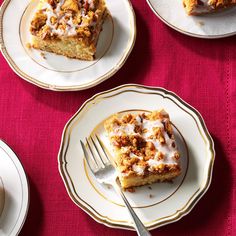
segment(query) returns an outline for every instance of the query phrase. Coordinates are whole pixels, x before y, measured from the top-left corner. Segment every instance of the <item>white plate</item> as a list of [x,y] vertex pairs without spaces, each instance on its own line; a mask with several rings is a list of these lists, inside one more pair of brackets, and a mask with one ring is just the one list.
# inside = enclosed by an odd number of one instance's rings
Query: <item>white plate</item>
[[185,11],[182,0],[146,0],[149,5],[155,14],[165,23],[174,29],[182,33],[186,34],[190,36],[202,38],[218,38],[227,37],[236,34],[236,8],[233,8],[216,13],[203,15],[204,16],[188,16]]
[[118,112],[148,110],[148,111],[163,108],[169,113],[174,127],[174,131],[182,158],[182,175],[175,179],[173,184],[167,183],[161,183],[153,184],[151,190],[146,186],[137,188],[135,193],[125,193],[138,215],[148,228],[152,229],[178,220],[189,212],[203,195],[210,185],[214,159],[214,153],[213,142],[208,132],[204,122],[200,114],[193,108],[173,93],[161,88],[147,87],[139,85],[124,85],[108,91],[100,93],[87,100],[65,126],[58,158],[59,166],[59,170],[64,182],[69,195],[76,205],[80,207],[97,221],[108,226],[128,229],[132,229],[129,216],[119,197],[115,194],[113,190],[104,185],[97,183],[93,176],[88,170],[85,163],[79,140],[83,140],[93,132],[95,132],[101,137],[104,142],[108,142],[104,134],[103,121],[111,115]]
[[5,199],[2,213],[0,216],[0,236],[13,236],[18,235],[25,221],[27,215],[29,203],[29,190],[27,178],[23,168],[19,160],[14,152],[10,148],[7,144],[0,140],[0,175],[4,192],[1,190],[1,198]]
[[96,85],[109,78],[119,70],[125,62],[133,48],[136,36],[136,25],[134,12],[131,4],[129,0],[121,0],[117,1],[111,0],[106,0],[107,5],[112,17],[108,17],[104,23],[103,30],[100,35],[97,47],[96,60],[92,61],[84,61],[68,58],[50,53],[45,53],[45,60],[40,54],[40,50],[29,49],[25,46],[30,40],[29,26],[36,6],[39,0],[35,1],[23,0],[5,0],[0,11],[0,41],[1,51],[11,67],[20,77],[42,88],[61,91],[82,90]]

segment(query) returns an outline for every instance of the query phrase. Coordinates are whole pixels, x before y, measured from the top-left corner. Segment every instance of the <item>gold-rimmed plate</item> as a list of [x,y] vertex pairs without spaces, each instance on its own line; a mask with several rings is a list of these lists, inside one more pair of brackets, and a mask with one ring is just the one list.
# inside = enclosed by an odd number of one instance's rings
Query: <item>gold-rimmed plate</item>
[[201,16],[189,16],[187,15],[183,6],[183,0],[167,0],[146,0],[148,4],[153,11],[159,19],[172,28],[184,34],[195,37],[202,38],[206,38],[210,39],[228,37],[236,34],[236,8],[232,8],[215,13],[209,14],[205,14]]
[[201,116],[195,109],[182,100],[175,94],[162,88],[149,87],[133,84],[127,84],[95,95],[84,103],[78,111],[68,122],[65,127],[63,132],[60,150],[58,156],[59,170],[69,195],[76,205],[81,208],[97,221],[111,227],[115,227],[127,229],[132,229],[129,216],[122,202],[112,189],[104,185],[97,183],[93,176],[89,171],[85,163],[79,140],[83,140],[91,134],[96,133],[103,141],[108,146],[108,141],[104,131],[103,124],[104,120],[115,113],[133,112],[142,111],[149,111],[164,108],[170,115],[181,156],[182,174],[172,184],[168,183],[159,183],[151,185],[151,187],[144,186],[136,189],[135,193],[125,193],[131,204],[135,209],[138,215],[147,227],[151,229],[179,220],[183,216],[189,213],[194,206],[207,190],[210,185],[215,154],[212,140]]
[[0,204],[1,208],[0,215],[0,236],[9,236],[18,235],[25,221],[27,216],[30,198],[29,193],[29,186],[26,174],[21,163],[16,155],[13,151],[4,141],[0,140],[0,182],[1,180],[0,189]]
[[103,28],[98,41],[96,57],[95,61],[86,61],[71,59],[51,53],[42,53],[40,50],[30,49],[25,45],[30,42],[31,36],[29,31],[30,23],[39,0],[34,1],[24,0],[5,0],[0,9],[0,47],[3,55],[13,70],[22,78],[33,84],[46,89],[61,91],[69,91],[86,89],[94,86],[109,78],[119,70],[125,62],[129,55],[134,45],[136,37],[136,26],[135,15],[131,4],[129,0],[122,0],[118,1],[106,0],[107,7],[110,13],[104,23]]

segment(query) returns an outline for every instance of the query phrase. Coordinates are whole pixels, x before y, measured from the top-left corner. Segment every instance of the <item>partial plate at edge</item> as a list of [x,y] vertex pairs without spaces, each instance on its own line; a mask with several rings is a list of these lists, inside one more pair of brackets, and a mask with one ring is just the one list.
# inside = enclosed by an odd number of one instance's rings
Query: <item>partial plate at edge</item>
[[3,187],[3,193],[1,190],[1,202],[4,197],[4,204],[2,212],[0,216],[0,236],[14,236],[19,234],[22,227],[26,219],[27,214],[29,205],[29,187],[27,177],[23,168],[17,156],[6,143],[0,140],[0,163],[1,161],[0,170],[0,175]]
[[1,7],[0,14],[0,44],[2,53],[5,58],[11,67],[20,77],[29,82],[45,89],[61,91],[83,90],[94,86],[109,78],[119,70],[125,62],[129,55],[134,45],[136,36],[136,28],[135,15],[131,4],[129,0],[114,1],[110,0],[106,0],[107,6],[111,16],[108,16],[104,23],[103,29],[100,35],[97,47],[96,59],[93,61],[85,61],[73,59],[69,59],[65,57],[46,52],[42,54],[39,50],[30,49],[25,46],[30,40],[29,26],[39,0],[35,1],[23,0],[5,0]]
[[195,37],[202,38],[221,38],[231,36],[236,34],[236,7],[225,10],[219,12],[207,14],[200,16],[189,16],[187,15],[183,6],[183,0],[157,0],[146,0],[148,4],[153,11],[159,19],[172,28],[184,34]]
[[182,157],[183,174],[175,180],[173,184],[164,183],[154,184],[151,189],[146,186],[137,189],[135,193],[125,193],[138,215],[148,228],[152,229],[178,220],[190,212],[193,207],[206,191],[210,185],[214,158],[214,151],[213,142],[208,132],[201,115],[193,108],[173,93],[162,88],[157,88],[131,84],[127,84],[95,95],[84,103],[75,115],[68,122],[65,127],[62,137],[61,145],[58,157],[59,169],[61,175],[68,193],[74,203],[81,208],[97,221],[111,227],[115,227],[127,229],[132,229],[129,216],[124,206],[113,190],[98,184],[89,171],[84,160],[79,140],[89,136],[93,132],[97,133],[106,143],[106,137],[104,136],[103,121],[111,115],[115,113],[124,112],[148,111],[163,108],[169,113],[174,126],[174,130]]

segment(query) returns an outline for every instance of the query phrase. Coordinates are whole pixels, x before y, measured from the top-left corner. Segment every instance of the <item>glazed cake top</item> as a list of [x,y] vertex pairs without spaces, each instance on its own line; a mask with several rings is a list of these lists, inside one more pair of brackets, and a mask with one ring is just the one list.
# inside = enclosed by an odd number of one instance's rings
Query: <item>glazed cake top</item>
[[229,5],[234,4],[236,3],[236,0],[184,0],[185,4],[192,6],[192,13],[200,14],[202,13],[206,13],[214,10],[218,8],[223,8]]
[[101,19],[105,9],[105,5],[103,0],[40,0],[40,5],[39,3],[38,9],[31,23],[31,27],[30,29],[32,34],[39,36],[42,38],[69,37],[78,36],[85,37],[89,38],[94,36],[93,33],[96,32],[96,26]]
[[168,114],[163,110],[159,111],[155,111],[150,113],[135,114],[137,115],[129,114],[125,115],[119,119],[118,116],[114,116],[105,122],[105,128],[108,134],[115,152],[117,153],[116,160],[117,165],[123,175],[131,175],[129,174],[144,175],[153,172],[164,173],[174,169],[179,169],[179,154],[174,137],[171,123]]

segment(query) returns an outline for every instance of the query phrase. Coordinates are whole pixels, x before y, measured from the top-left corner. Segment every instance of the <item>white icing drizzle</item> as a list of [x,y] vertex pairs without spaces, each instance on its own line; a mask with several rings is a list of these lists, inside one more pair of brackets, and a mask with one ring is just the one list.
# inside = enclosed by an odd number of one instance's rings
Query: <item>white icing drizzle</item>
[[123,147],[122,145],[121,150],[122,153],[126,153],[130,150],[129,149],[128,147]]
[[200,1],[204,4],[202,5],[197,5],[193,12],[198,13],[206,13],[215,8],[211,5],[211,0],[202,0]]
[[137,125],[141,125],[142,121],[141,117],[138,115],[136,117]]
[[137,158],[141,160],[144,159],[142,157],[138,156],[132,152],[131,152],[129,156],[131,157],[129,158]]
[[157,166],[164,163],[162,162],[164,161],[159,161],[155,159],[149,159],[147,162],[150,168],[148,169],[151,171]]
[[84,18],[86,16],[86,12],[85,9],[83,9],[81,10],[81,14]]
[[123,172],[119,174],[122,178],[123,177],[129,176],[129,172]]
[[62,29],[58,29],[56,28],[58,24],[56,23],[53,25],[51,22],[51,18],[53,17],[57,18],[57,15],[54,13],[52,8],[51,5],[47,4],[48,6],[47,5],[47,9],[44,13],[46,14],[47,18],[46,25],[50,27],[52,35],[53,34],[57,34],[61,36],[64,33]]
[[94,9],[95,5],[94,4],[94,0],[85,0],[86,3],[87,1],[91,9]]
[[112,136],[122,136],[123,134],[130,135],[135,134],[134,127],[135,129],[135,125],[133,124],[129,124],[128,122],[128,124],[120,126],[118,126],[114,127],[114,131],[109,135]]
[[[57,4],[56,8],[53,10],[52,6],[50,4],[46,3],[43,5],[42,9],[46,8],[45,12],[44,13],[47,17],[46,25],[51,29],[51,35],[56,34],[60,36],[64,35],[67,36],[71,36],[76,35],[76,28],[77,26],[73,24],[72,17],[72,15],[67,13],[61,16],[60,14],[62,5],[63,5],[65,0],[60,0]],[[60,23],[66,23],[66,27],[65,30],[58,28],[58,24]],[[55,24],[52,24],[51,22],[51,18],[55,16],[56,20]],[[69,20],[66,20],[66,18],[69,18]]]
[[[176,160],[173,158],[175,154],[177,151],[177,149],[172,147],[172,144],[169,144],[170,142],[165,144],[166,145],[159,144],[161,143],[157,140],[149,139],[150,140],[146,140],[153,143],[157,151],[158,151],[164,154],[164,157],[160,162],[164,164],[176,164]],[[155,155],[154,159],[157,159],[157,153],[156,156]],[[171,142],[172,143],[173,141]]]
[[123,145],[120,150],[121,150],[121,153],[125,154],[129,154],[129,157],[132,158],[137,158],[141,160],[143,160],[143,157],[139,156],[132,152],[129,151],[131,150],[127,147],[123,147]]
[[[176,152],[177,152],[177,148],[172,146],[173,140],[174,139],[169,138],[168,134],[164,131],[163,134],[164,134],[165,144],[162,144],[158,141],[160,140],[152,139],[147,139],[147,142],[152,142],[154,145],[156,150],[164,154],[164,159],[161,160],[160,163],[167,164],[175,164],[178,162],[172,157],[174,157]],[[155,159],[157,160],[158,157],[157,156],[158,155],[156,152],[156,156],[154,158]]]
[[132,167],[133,171],[137,173],[139,175],[143,175],[144,174],[145,166],[142,166],[134,164]]
[[145,133],[143,133],[143,137],[146,138],[151,137],[149,136],[153,135],[153,128],[156,127],[164,128],[163,124],[158,120],[156,120],[152,121],[144,119],[143,122],[143,129],[145,129],[148,131]]
[[76,28],[77,26],[73,23],[72,18],[71,16],[70,18],[67,22],[66,31],[68,36],[71,36],[76,35],[77,31],[76,33]]
[[124,132],[129,135],[135,133],[134,131],[135,125],[133,124],[126,124],[128,125],[124,126]]
[[[165,118],[161,120],[152,120],[144,119],[142,120],[140,116],[136,116],[136,125],[140,125],[142,129],[147,131],[140,136],[146,140],[146,142],[152,142],[156,150],[156,155],[155,153],[154,159],[149,159],[147,162],[150,171],[154,170],[155,167],[160,165],[161,164],[169,164],[173,165],[178,164],[179,161],[174,158],[176,153],[178,152],[177,147],[173,144],[174,140],[170,138],[166,131],[165,131],[163,122],[165,122]],[[137,134],[139,133],[135,133],[134,128],[135,130],[135,124],[131,124],[127,123],[129,124],[124,124],[120,126],[116,126],[110,136],[120,136],[124,134],[127,135]],[[154,133],[153,128],[155,128],[157,127],[161,128],[165,141],[164,145],[157,139],[155,137]],[[134,171],[139,175],[143,174],[144,172],[145,167],[134,164],[132,167],[133,171]],[[140,157],[131,152],[130,152],[129,156],[131,157],[129,158],[138,158],[142,161],[143,157]],[[121,147],[122,153],[126,153],[130,150],[126,147]],[[158,156],[158,152],[160,152],[163,154],[163,158],[159,160]],[[154,139],[149,137],[154,136]]]
[[80,25],[81,27],[85,27],[90,25],[89,24],[85,19],[86,19],[90,18],[86,15],[83,15],[83,19],[81,24]]
[[[57,4],[55,9],[53,9],[51,5],[46,2],[44,2],[41,8],[41,9],[45,9],[43,13],[47,16],[46,25],[50,28],[51,32],[51,36],[55,34],[61,36],[73,36],[77,34],[76,28],[81,27],[88,26],[89,24],[82,22],[78,25],[79,24],[74,24],[73,21],[72,14],[70,13],[63,13],[63,15],[61,15],[61,8],[66,0],[60,0]],[[86,1],[89,5],[91,9],[94,9],[94,1],[92,0],[86,0]],[[87,14],[86,16],[86,12],[82,7],[81,11],[81,15],[85,18],[88,18]],[[66,28],[62,29],[58,28],[58,24],[62,23],[66,24]],[[51,18],[55,16],[56,21],[53,25],[51,22]],[[81,7],[81,3],[82,2],[78,1],[79,5],[79,7]]]

